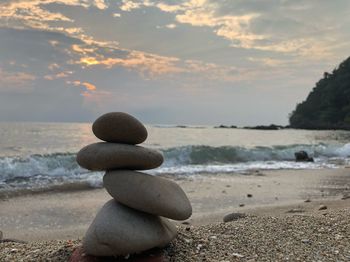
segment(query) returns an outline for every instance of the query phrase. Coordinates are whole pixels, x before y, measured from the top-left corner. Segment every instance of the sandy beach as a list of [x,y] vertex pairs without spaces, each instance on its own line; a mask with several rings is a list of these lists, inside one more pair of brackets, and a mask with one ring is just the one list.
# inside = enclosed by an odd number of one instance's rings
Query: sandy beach
[[[192,249],[188,247],[187,235],[191,234],[190,238],[207,237],[208,232],[216,233],[217,239],[226,230],[231,237],[225,239],[226,246],[235,243],[234,248],[238,254],[243,253],[245,257],[250,253],[249,248],[239,240],[242,236],[237,230],[244,230],[255,234],[255,238],[260,244],[271,245],[269,237],[286,241],[273,231],[283,231],[286,224],[290,225],[293,232],[298,229],[298,225],[315,225],[335,220],[343,221],[345,232],[341,233],[346,237],[350,236],[348,221],[350,202],[350,169],[338,169],[306,170],[255,171],[248,174],[235,174],[201,175],[189,177],[176,177],[176,180],[188,195],[193,207],[193,216],[185,222],[177,222],[180,233],[178,238],[168,247],[176,253],[168,253],[175,259],[179,252],[188,255]],[[0,228],[5,239],[15,239],[27,241],[32,245],[40,249],[40,241],[54,241],[54,247],[61,247],[68,242],[56,242],[60,240],[78,240],[72,243],[78,244],[99,208],[103,203],[111,198],[103,189],[45,193],[1,199],[0,204],[1,215]],[[9,247],[15,245],[17,249],[28,248],[26,244],[10,243],[1,243],[0,260],[9,255]],[[231,213],[245,213],[247,217],[228,223],[223,223],[223,217]],[[229,257],[224,256],[225,250],[219,246],[223,244],[219,242],[216,250],[217,260],[234,261],[234,256]],[[338,250],[344,259],[350,256],[350,241],[341,241],[343,248]],[[308,239],[314,239],[313,231],[306,230],[303,238]],[[284,257],[289,251],[298,257],[299,249],[289,250],[281,251]],[[188,261],[201,261],[197,253],[191,253],[192,259]],[[204,251],[209,258],[213,259],[212,248]],[[279,260],[275,249],[276,254],[267,254],[272,258]],[[333,223],[330,229],[337,231],[337,225]],[[327,206],[325,210],[319,210],[321,205]],[[264,225],[272,225],[263,230]],[[174,175],[167,177],[174,180]],[[171,260],[175,261],[186,261],[188,260]],[[63,249],[69,253],[69,249]],[[311,257],[315,258],[310,252]]]

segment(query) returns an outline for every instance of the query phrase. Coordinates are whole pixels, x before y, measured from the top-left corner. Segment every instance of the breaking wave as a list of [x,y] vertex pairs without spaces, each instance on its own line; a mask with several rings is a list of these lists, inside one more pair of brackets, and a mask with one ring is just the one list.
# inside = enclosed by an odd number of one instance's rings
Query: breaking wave
[[[165,161],[161,167],[147,172],[158,175],[161,174],[184,174],[213,173],[246,172],[250,170],[261,169],[304,169],[327,168],[334,168],[348,164],[350,161],[350,143],[343,145],[328,145],[324,144],[310,145],[297,145],[249,148],[228,146],[219,147],[203,146],[188,146],[160,149],[164,155]],[[76,154],[72,153],[54,153],[56,154],[38,155],[32,155],[25,157],[4,157],[0,158],[0,193],[31,190],[32,191],[46,189],[79,188],[93,188],[102,186],[102,180],[103,172],[90,172],[78,166],[75,159]],[[316,159],[314,163],[298,163],[294,162],[294,152],[303,150]]]

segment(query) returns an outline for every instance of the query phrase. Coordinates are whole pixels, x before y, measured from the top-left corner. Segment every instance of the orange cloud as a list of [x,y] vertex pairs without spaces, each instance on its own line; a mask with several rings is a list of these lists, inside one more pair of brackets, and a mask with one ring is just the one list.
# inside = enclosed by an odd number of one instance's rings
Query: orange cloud
[[79,62],[87,66],[102,65],[108,68],[111,68],[115,66],[121,66],[127,68],[134,69],[138,69],[144,73],[148,73],[153,76],[158,75],[183,72],[183,69],[176,64],[180,60],[175,57],[168,57],[151,54],[138,51],[129,51],[129,55],[125,58],[117,58],[95,57],[82,57]]
[[67,81],[68,84],[73,84],[75,86],[83,86],[87,89],[86,90],[90,91],[94,91],[96,90],[96,86],[90,83],[86,82],[82,82],[78,80],[74,80],[76,81]]
[[[189,0],[174,4],[167,4],[162,1],[140,0],[124,0],[120,6],[123,11],[130,11],[144,7],[155,7],[164,12],[175,14],[175,21],[178,23],[187,24],[198,27],[210,27],[217,36],[230,40],[233,47],[248,49],[253,49],[272,52],[283,53],[293,53],[300,56],[318,60],[332,57],[332,52],[331,50],[335,48],[336,44],[330,37],[321,40],[313,35],[297,37],[290,39],[278,39],[272,34],[261,33],[257,32],[252,29],[252,23],[257,21],[263,14],[255,12],[251,13],[247,13],[240,15],[220,15],[221,4],[219,1],[207,0]],[[310,4],[306,6],[302,5],[293,6],[287,11],[293,11],[294,7],[297,11],[301,9],[310,8]],[[175,24],[168,24],[167,28],[172,29]]]
[[96,50],[93,48],[87,48],[80,45],[75,44],[73,45],[72,46],[72,50],[78,53],[80,53],[84,54],[93,52]]
[[85,86],[87,90],[92,91],[96,90],[96,86],[92,84],[87,82],[84,82],[80,84],[84,86]]
[[[69,6],[80,6],[86,8],[95,7],[102,10],[108,7],[107,1],[103,0],[92,0],[88,1],[76,0],[17,0],[15,1],[10,1],[0,4],[0,20],[3,24],[8,25],[8,20],[14,21],[22,27],[26,27],[44,30],[64,32],[71,35],[81,36],[84,33],[82,28],[68,26],[69,23],[74,23],[74,20],[73,20],[59,12],[49,11],[45,6],[52,4],[59,4]],[[63,22],[68,25],[64,27],[54,26],[53,22]]]
[[61,78],[66,78],[70,76],[72,73],[73,75],[73,71],[63,71],[65,72],[61,72],[54,75],[46,75],[45,74],[44,79],[49,80],[53,80]]

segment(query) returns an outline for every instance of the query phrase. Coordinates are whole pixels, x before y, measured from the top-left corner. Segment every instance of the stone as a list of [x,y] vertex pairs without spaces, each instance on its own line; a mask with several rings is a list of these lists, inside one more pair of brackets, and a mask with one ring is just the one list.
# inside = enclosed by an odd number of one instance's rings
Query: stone
[[107,171],[103,178],[103,182],[104,186],[110,195],[119,202],[127,206],[144,212],[161,216],[177,220],[184,220],[190,217],[192,213],[192,207],[184,191],[175,182],[159,177],[143,173],[129,170],[119,170],[115,171]]
[[111,112],[103,115],[96,119],[92,126],[92,130],[96,137],[102,140],[107,142],[120,143],[133,144],[137,144],[141,143],[145,141],[147,137],[147,131],[143,124],[138,120],[132,116],[126,113],[120,112]]
[[247,215],[243,213],[231,213],[226,215],[225,215],[223,219],[223,222],[230,222],[236,220],[238,220],[242,218],[245,218]]
[[101,257],[93,256],[85,254],[84,250],[83,250],[82,246],[78,246],[73,252],[69,260],[69,262],[120,262],[124,261],[131,262],[165,262],[167,261],[165,257],[164,251],[160,250],[150,250],[152,251],[142,253],[131,257],[127,256],[123,257]]
[[320,205],[318,210],[326,210],[327,208],[327,206],[325,205]]
[[295,156],[295,160],[298,162],[314,162],[314,159],[308,155],[306,151],[299,151],[294,153]]
[[176,227],[170,222],[167,219],[135,210],[123,205],[112,199],[105,204],[98,213],[89,228],[83,240],[83,248],[86,254],[96,256],[119,256],[137,253],[158,247],[164,247],[177,235]]
[[300,208],[294,208],[292,209],[291,209],[285,212],[288,213],[302,213],[306,211]]
[[163,161],[163,155],[157,151],[139,146],[113,143],[100,142],[98,143],[90,144],[79,151],[77,155],[77,163],[84,168],[95,171],[119,169],[131,169],[142,170],[155,168],[161,165]]

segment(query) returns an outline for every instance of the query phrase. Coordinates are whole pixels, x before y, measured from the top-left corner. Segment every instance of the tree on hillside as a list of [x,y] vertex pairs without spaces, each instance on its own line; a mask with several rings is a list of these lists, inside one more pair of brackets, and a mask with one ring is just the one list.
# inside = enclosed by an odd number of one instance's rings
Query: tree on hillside
[[338,68],[334,69],[332,73],[325,72],[322,79],[318,81],[313,89],[309,94],[306,100],[301,103],[297,104],[296,108],[289,116],[290,126],[294,128],[315,129],[350,129],[350,57],[341,63]]

